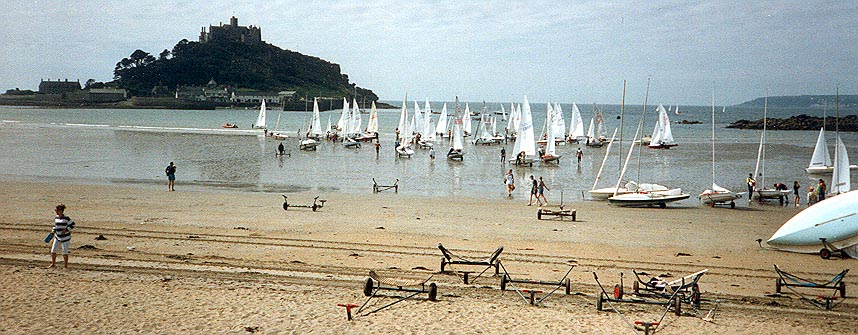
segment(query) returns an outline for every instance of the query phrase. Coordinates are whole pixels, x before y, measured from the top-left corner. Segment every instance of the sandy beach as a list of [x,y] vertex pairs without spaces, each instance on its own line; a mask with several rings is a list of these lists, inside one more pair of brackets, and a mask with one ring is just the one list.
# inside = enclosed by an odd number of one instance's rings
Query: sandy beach
[[[112,334],[243,333],[408,333],[603,334],[634,333],[625,321],[658,321],[664,310],[661,306],[618,304],[623,317],[611,310],[597,311],[595,272],[606,289],[612,290],[623,272],[625,292],[631,291],[634,270],[673,279],[708,268],[700,283],[703,301],[699,311],[687,306],[680,317],[667,313],[658,334],[856,334],[858,303],[848,298],[831,311],[819,309],[791,294],[775,295],[773,264],[804,277],[826,279],[857,264],[855,260],[823,260],[816,256],[761,249],[755,239],[766,239],[799,209],[741,202],[737,209],[682,206],[666,208],[616,208],[600,202],[574,202],[566,205],[577,210],[577,221],[536,220],[536,207],[526,207],[527,199],[496,200],[412,197],[389,193],[357,195],[318,194],[328,202],[316,212],[298,207],[283,212],[280,194],[197,189],[172,192],[146,185],[87,185],[8,180],[0,182],[0,268],[4,298],[0,304],[0,333]],[[503,245],[502,264],[512,277],[557,281],[571,267],[572,294],[564,295],[561,289],[538,306],[528,305],[516,292],[499,290],[500,278],[487,273],[466,285],[454,272],[439,273],[441,257],[438,242],[462,255],[481,258]],[[364,303],[362,289],[370,269],[390,279],[436,282],[439,301],[431,302],[422,295],[347,322],[345,309],[336,304]],[[61,202],[78,225],[73,232],[70,268],[49,269],[49,247],[42,240],[52,226],[53,207]],[[316,193],[296,193],[289,198],[293,204],[309,204]],[[846,276],[847,296],[858,283],[854,276]],[[381,297],[369,303],[376,308],[395,300]],[[520,287],[550,291],[553,287],[516,284]],[[702,320],[715,306],[714,319]],[[456,265],[454,270],[481,269]]]

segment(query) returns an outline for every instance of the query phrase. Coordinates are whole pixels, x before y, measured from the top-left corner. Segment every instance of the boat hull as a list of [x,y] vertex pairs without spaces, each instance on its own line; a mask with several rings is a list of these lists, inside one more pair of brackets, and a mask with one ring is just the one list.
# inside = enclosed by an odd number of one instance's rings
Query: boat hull
[[547,163],[555,163],[559,164],[562,155],[543,155],[541,158],[542,162]]
[[796,214],[777,230],[767,242],[769,246],[780,250],[804,253],[818,253],[824,246],[820,239],[825,238],[827,243],[836,248],[841,249],[858,245],[858,205],[858,191],[852,191],[819,202]]
[[309,139],[307,140],[303,140],[299,145],[299,149],[302,150],[313,151],[317,150],[317,145],[318,143],[314,140]]
[[602,200],[602,201],[606,200],[610,197],[614,196],[615,190],[617,195],[619,195],[631,193],[632,192],[625,188],[620,188],[618,189],[614,187],[610,187],[608,188],[604,188],[596,189],[588,191],[589,194],[592,200]]
[[[832,174],[833,172],[833,166],[818,166],[813,167],[810,167],[806,168],[806,173],[811,174]],[[849,167],[850,171],[858,169],[858,165],[850,165]]]
[[703,204],[715,204],[733,202],[733,201],[742,197],[743,193],[723,192],[713,192],[707,190],[707,192],[701,193],[698,197]]
[[673,189],[668,191],[662,191],[647,193],[631,193],[609,197],[608,200],[609,204],[624,207],[636,207],[653,206],[666,207],[667,203],[678,201],[690,198],[690,194],[681,193],[681,189]]

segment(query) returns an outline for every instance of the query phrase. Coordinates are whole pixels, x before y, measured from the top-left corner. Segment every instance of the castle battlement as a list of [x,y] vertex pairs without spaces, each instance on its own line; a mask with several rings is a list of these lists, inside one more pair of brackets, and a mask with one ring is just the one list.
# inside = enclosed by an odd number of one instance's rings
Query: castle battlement
[[199,39],[200,43],[204,43],[210,41],[224,40],[233,41],[249,44],[259,44],[263,42],[261,38],[261,30],[259,27],[249,26],[239,26],[237,17],[230,17],[230,23],[225,25],[222,23],[218,26],[214,26],[210,25],[207,32],[205,27],[202,27]]

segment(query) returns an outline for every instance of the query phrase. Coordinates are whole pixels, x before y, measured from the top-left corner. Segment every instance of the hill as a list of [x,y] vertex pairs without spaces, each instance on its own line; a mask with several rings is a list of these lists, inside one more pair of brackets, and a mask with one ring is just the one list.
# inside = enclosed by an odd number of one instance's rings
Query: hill
[[114,84],[126,89],[134,96],[145,96],[154,94],[153,89],[160,87],[167,91],[174,90],[179,86],[204,86],[212,80],[219,84],[237,88],[264,91],[279,91],[283,90],[296,91],[298,96],[334,96],[353,97],[356,93],[358,100],[377,101],[377,95],[370,90],[358,87],[349,81],[348,75],[341,73],[339,65],[319,58],[283,49],[267,43],[249,44],[228,40],[216,40],[203,43],[183,40],[175,45],[172,50],[164,50],[157,58],[142,50],[137,50],[117,63],[114,72]]
[[[794,107],[798,108],[821,107],[826,104],[833,109],[836,97],[833,95],[800,95],[798,96],[776,96],[768,97],[768,107],[778,108],[779,107]],[[840,108],[858,107],[858,95],[839,95]],[[756,98],[756,99],[739,104],[738,107],[763,107],[765,103],[765,98]]]

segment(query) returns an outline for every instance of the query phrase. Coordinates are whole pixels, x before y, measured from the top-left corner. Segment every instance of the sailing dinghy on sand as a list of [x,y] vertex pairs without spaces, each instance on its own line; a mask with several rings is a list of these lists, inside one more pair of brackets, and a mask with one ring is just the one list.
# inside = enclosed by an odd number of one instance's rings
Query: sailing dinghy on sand
[[782,203],[787,200],[790,192],[789,190],[781,189],[765,188],[766,184],[765,180],[766,174],[765,170],[766,160],[766,142],[767,120],[767,89],[764,101],[764,109],[763,128],[761,133],[760,142],[757,159],[755,167],[754,176],[759,176],[760,182],[756,184],[759,188],[755,189],[755,193],[757,193],[758,200],[763,201],[769,199],[777,199]]
[[[683,193],[680,188],[676,188],[663,191],[654,191],[650,192],[638,189],[633,192],[624,194],[617,194],[608,198],[609,204],[624,207],[658,206],[665,209],[667,203],[678,201],[690,198],[690,194]],[[624,163],[623,169],[618,179],[616,189],[620,188],[619,186],[625,174],[628,162],[636,144],[640,144],[640,141],[632,141],[629,152]],[[641,131],[645,117],[646,105],[648,95],[649,83],[648,85],[641,120],[636,130],[634,138],[637,139]],[[640,157],[638,160],[638,179],[640,179]]]
[[525,165],[532,166],[534,156],[536,156],[536,143],[534,135],[533,125],[530,105],[525,95],[524,98],[524,103],[519,111],[520,115],[519,131],[516,138],[513,150],[514,157],[510,159],[510,163],[521,166]]
[[743,193],[735,193],[717,185],[715,181],[715,112],[714,91],[713,89],[712,112],[712,128],[711,135],[712,157],[712,188],[706,190],[699,195],[698,198],[703,204],[707,204],[713,207],[717,204],[729,204],[730,208],[735,208],[735,200],[741,197]]

